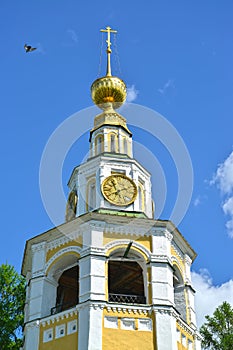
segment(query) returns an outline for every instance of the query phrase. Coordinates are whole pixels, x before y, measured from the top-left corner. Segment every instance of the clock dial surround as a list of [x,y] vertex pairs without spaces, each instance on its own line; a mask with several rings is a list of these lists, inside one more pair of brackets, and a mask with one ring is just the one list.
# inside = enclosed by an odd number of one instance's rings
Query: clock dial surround
[[120,174],[114,174],[109,176],[105,179],[104,180],[101,186],[101,190],[104,197],[104,198],[112,204],[119,206],[127,206],[133,203],[135,200],[137,196],[137,187],[133,180],[132,180],[128,177],[126,175],[122,174],[118,173]]

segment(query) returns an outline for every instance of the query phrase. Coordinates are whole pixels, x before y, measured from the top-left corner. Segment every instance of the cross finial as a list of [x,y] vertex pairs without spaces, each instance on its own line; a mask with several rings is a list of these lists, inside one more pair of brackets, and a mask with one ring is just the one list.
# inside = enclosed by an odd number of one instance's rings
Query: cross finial
[[107,74],[105,75],[110,76],[111,76],[111,68],[110,55],[112,51],[111,48],[111,36],[110,38],[111,33],[117,33],[117,31],[112,29],[108,25],[108,27],[105,28],[107,29],[103,29],[99,30],[102,32],[106,32],[107,34],[107,41],[106,39],[107,47],[107,51],[106,49],[107,55]]

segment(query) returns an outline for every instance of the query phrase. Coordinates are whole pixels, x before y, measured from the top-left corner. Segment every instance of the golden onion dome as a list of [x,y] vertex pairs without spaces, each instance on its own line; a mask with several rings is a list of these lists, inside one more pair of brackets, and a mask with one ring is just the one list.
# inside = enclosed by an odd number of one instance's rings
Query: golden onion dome
[[91,87],[91,93],[92,99],[95,104],[102,109],[104,109],[107,102],[108,103],[112,103],[113,108],[116,109],[118,108],[125,102],[127,93],[126,92],[126,86],[123,80],[115,76],[111,76],[107,75],[107,76],[102,77],[94,81]]
[[117,33],[117,31],[113,30],[109,27],[106,27],[106,29],[101,29],[101,32],[107,33],[107,41],[106,39],[107,47],[106,51],[107,55],[107,69],[106,76],[99,78],[92,83],[91,90],[91,94],[93,102],[100,108],[104,110],[109,108],[109,102],[115,110],[118,108],[125,102],[127,93],[126,92],[126,86],[123,80],[115,76],[111,76],[111,61],[110,63],[111,48],[110,33]]

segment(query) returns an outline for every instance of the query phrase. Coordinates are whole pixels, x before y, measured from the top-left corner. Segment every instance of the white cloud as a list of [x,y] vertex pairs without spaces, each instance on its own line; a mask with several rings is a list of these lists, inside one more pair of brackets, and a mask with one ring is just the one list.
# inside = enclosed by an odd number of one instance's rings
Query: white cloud
[[201,204],[201,200],[199,195],[194,201],[193,203],[195,207],[199,206]]
[[214,285],[211,277],[207,269],[202,269],[199,273],[195,272],[192,272],[192,280],[194,288],[196,291],[195,300],[196,308],[197,324],[199,328],[205,321],[205,316],[208,315],[212,316],[212,315],[215,310],[223,301],[227,301],[229,303],[233,306],[233,280],[230,280],[218,286]]
[[226,226],[228,233],[231,238],[233,238],[233,196],[228,198],[227,198],[223,204],[222,207],[223,210],[226,215],[230,216],[230,220],[227,221]]
[[134,102],[132,101],[136,100],[137,96],[138,96],[139,92],[140,91],[136,90],[135,85],[134,85],[127,87],[127,96],[126,101],[129,103]]
[[222,194],[226,194],[227,195],[231,194],[233,191],[233,152],[231,152],[231,153],[225,161],[218,166],[217,170],[212,179],[210,182],[211,185],[216,184],[219,189],[221,190]]
[[224,199],[222,205],[221,203],[224,214],[229,216],[231,218],[227,221],[226,226],[229,237],[233,238],[233,152],[231,152],[231,153],[225,161],[218,166],[217,170],[212,179],[210,182],[211,185],[215,185],[220,189],[221,193],[224,197]]
[[229,197],[224,203],[222,206],[224,213],[227,214],[232,215],[233,213],[233,197]]
[[202,204],[207,200],[207,196],[205,195],[199,195],[194,199],[193,204],[196,208],[197,207]]
[[158,89],[158,92],[162,94],[162,95],[165,94],[166,91],[170,88],[175,88],[174,81],[175,80],[169,79],[164,85],[163,87]]
[[71,38],[74,43],[77,43],[78,41],[78,37],[76,33],[73,29],[68,29],[67,32]]

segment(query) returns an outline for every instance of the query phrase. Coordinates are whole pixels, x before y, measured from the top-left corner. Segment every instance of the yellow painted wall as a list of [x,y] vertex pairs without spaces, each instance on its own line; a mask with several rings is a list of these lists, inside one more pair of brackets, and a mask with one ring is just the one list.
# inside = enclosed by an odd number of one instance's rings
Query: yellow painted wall
[[47,263],[49,259],[55,254],[59,251],[67,247],[72,246],[82,246],[82,237],[79,236],[75,241],[73,240],[66,243],[58,247],[52,249],[47,252],[46,257],[46,261]]
[[174,248],[174,247],[171,246],[171,256],[176,258],[179,263],[179,267],[183,270],[179,272],[183,273],[181,274],[183,274],[184,268],[184,263],[181,257],[179,256]]
[[127,330],[115,329],[103,328],[103,350],[132,350],[130,349],[139,350],[154,350],[153,339],[153,332],[139,331],[136,330],[132,331]]
[[[75,332],[71,334],[67,335],[67,324],[69,322],[77,319],[77,315],[72,315],[74,316],[64,317],[63,319],[59,319],[59,321],[55,321],[52,323],[44,325],[46,326],[41,325],[40,328],[40,341],[39,350],[77,350],[78,348],[78,332]],[[66,333],[63,337],[55,339],[56,330],[56,326],[63,325],[61,324],[66,324]],[[43,339],[44,331],[45,331],[52,328],[53,330],[53,340],[43,343]],[[27,350],[31,350],[33,349],[29,349]]]
[[[103,350],[132,350],[130,349],[139,350],[155,350],[154,342],[153,327],[152,327],[152,331],[142,331],[137,329],[137,320],[144,318],[152,318],[149,315],[138,312],[133,313],[133,312],[114,311],[105,309],[103,315],[105,316],[118,317],[118,329],[108,328],[104,328],[104,317],[103,320],[103,334],[102,338],[103,344]],[[136,329],[134,330],[128,330],[120,329],[120,318],[131,318],[135,319]],[[152,326],[154,324],[152,319]]]
[[180,350],[186,350],[188,349],[181,344],[182,343],[177,342],[177,349]]
[[[181,341],[177,342],[177,346],[178,350],[184,350],[188,349],[188,341],[194,342],[194,338],[187,331],[181,327],[179,323],[178,324],[177,322],[176,327],[180,332],[180,340]],[[183,334],[186,338],[186,346],[182,345],[182,336]]]
[[104,245],[106,245],[108,243],[113,241],[125,239],[134,240],[146,248],[150,251],[151,251],[151,237],[146,236],[140,237],[139,237],[136,235],[126,235],[125,233],[123,237],[122,234],[120,234],[114,233],[116,234],[109,233],[105,232],[107,233],[104,233]]
[[77,332],[70,335],[67,335],[61,338],[55,339],[52,341],[46,343],[42,343],[41,341],[40,345],[39,350],[77,350],[78,348],[78,334]]

